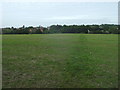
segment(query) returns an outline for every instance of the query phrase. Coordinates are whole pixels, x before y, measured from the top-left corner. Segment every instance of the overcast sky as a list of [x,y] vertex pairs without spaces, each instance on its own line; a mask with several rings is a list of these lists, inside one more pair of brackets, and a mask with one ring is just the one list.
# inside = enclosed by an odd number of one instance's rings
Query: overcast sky
[[9,27],[13,26],[15,27],[19,27],[23,25],[28,26],[38,26],[40,25],[45,26],[49,26],[55,24],[61,24],[61,25],[65,24],[69,25],[74,24],[82,25],[80,24],[117,24],[118,22],[118,3],[116,2],[20,2],[4,2],[2,5],[2,27]]

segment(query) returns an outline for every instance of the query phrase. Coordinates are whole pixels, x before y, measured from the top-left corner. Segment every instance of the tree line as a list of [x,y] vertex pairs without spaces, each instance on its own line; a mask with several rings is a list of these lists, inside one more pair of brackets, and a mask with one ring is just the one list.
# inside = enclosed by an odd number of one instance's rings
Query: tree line
[[43,26],[33,27],[34,26],[25,27],[23,24],[23,26],[18,28],[12,27],[2,28],[2,34],[46,34],[61,33],[78,33],[93,34],[120,34],[120,30],[118,29],[118,25],[110,24],[102,24],[100,25],[52,25],[48,27],[41,27]]

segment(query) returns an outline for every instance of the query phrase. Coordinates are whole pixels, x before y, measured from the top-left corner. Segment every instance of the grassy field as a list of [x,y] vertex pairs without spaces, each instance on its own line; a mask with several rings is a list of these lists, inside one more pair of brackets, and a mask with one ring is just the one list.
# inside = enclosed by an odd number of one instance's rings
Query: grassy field
[[3,56],[2,64],[3,66],[3,88],[57,88],[113,88],[118,87],[118,35],[96,34],[47,34],[37,35],[31,34],[33,35],[3,35],[3,44],[2,48]]

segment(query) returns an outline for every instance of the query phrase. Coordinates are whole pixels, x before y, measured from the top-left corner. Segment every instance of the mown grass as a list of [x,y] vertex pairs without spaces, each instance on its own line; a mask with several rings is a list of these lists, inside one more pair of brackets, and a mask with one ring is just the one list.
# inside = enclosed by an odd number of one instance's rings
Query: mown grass
[[3,57],[2,63],[3,61],[3,88],[57,88],[113,88],[118,87],[118,35],[96,34],[49,34],[35,35],[31,34],[33,35],[3,35],[3,43],[2,47]]

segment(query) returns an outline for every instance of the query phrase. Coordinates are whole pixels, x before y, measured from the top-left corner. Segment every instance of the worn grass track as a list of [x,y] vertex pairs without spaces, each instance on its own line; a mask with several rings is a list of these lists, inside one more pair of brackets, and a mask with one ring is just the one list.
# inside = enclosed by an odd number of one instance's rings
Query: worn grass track
[[90,87],[97,88],[110,88],[117,87],[118,85],[118,40],[117,35],[97,34],[47,34],[37,35],[31,34],[33,35],[3,35],[3,44],[2,48],[3,52],[3,88],[14,87],[19,88],[73,88],[92,88]]

